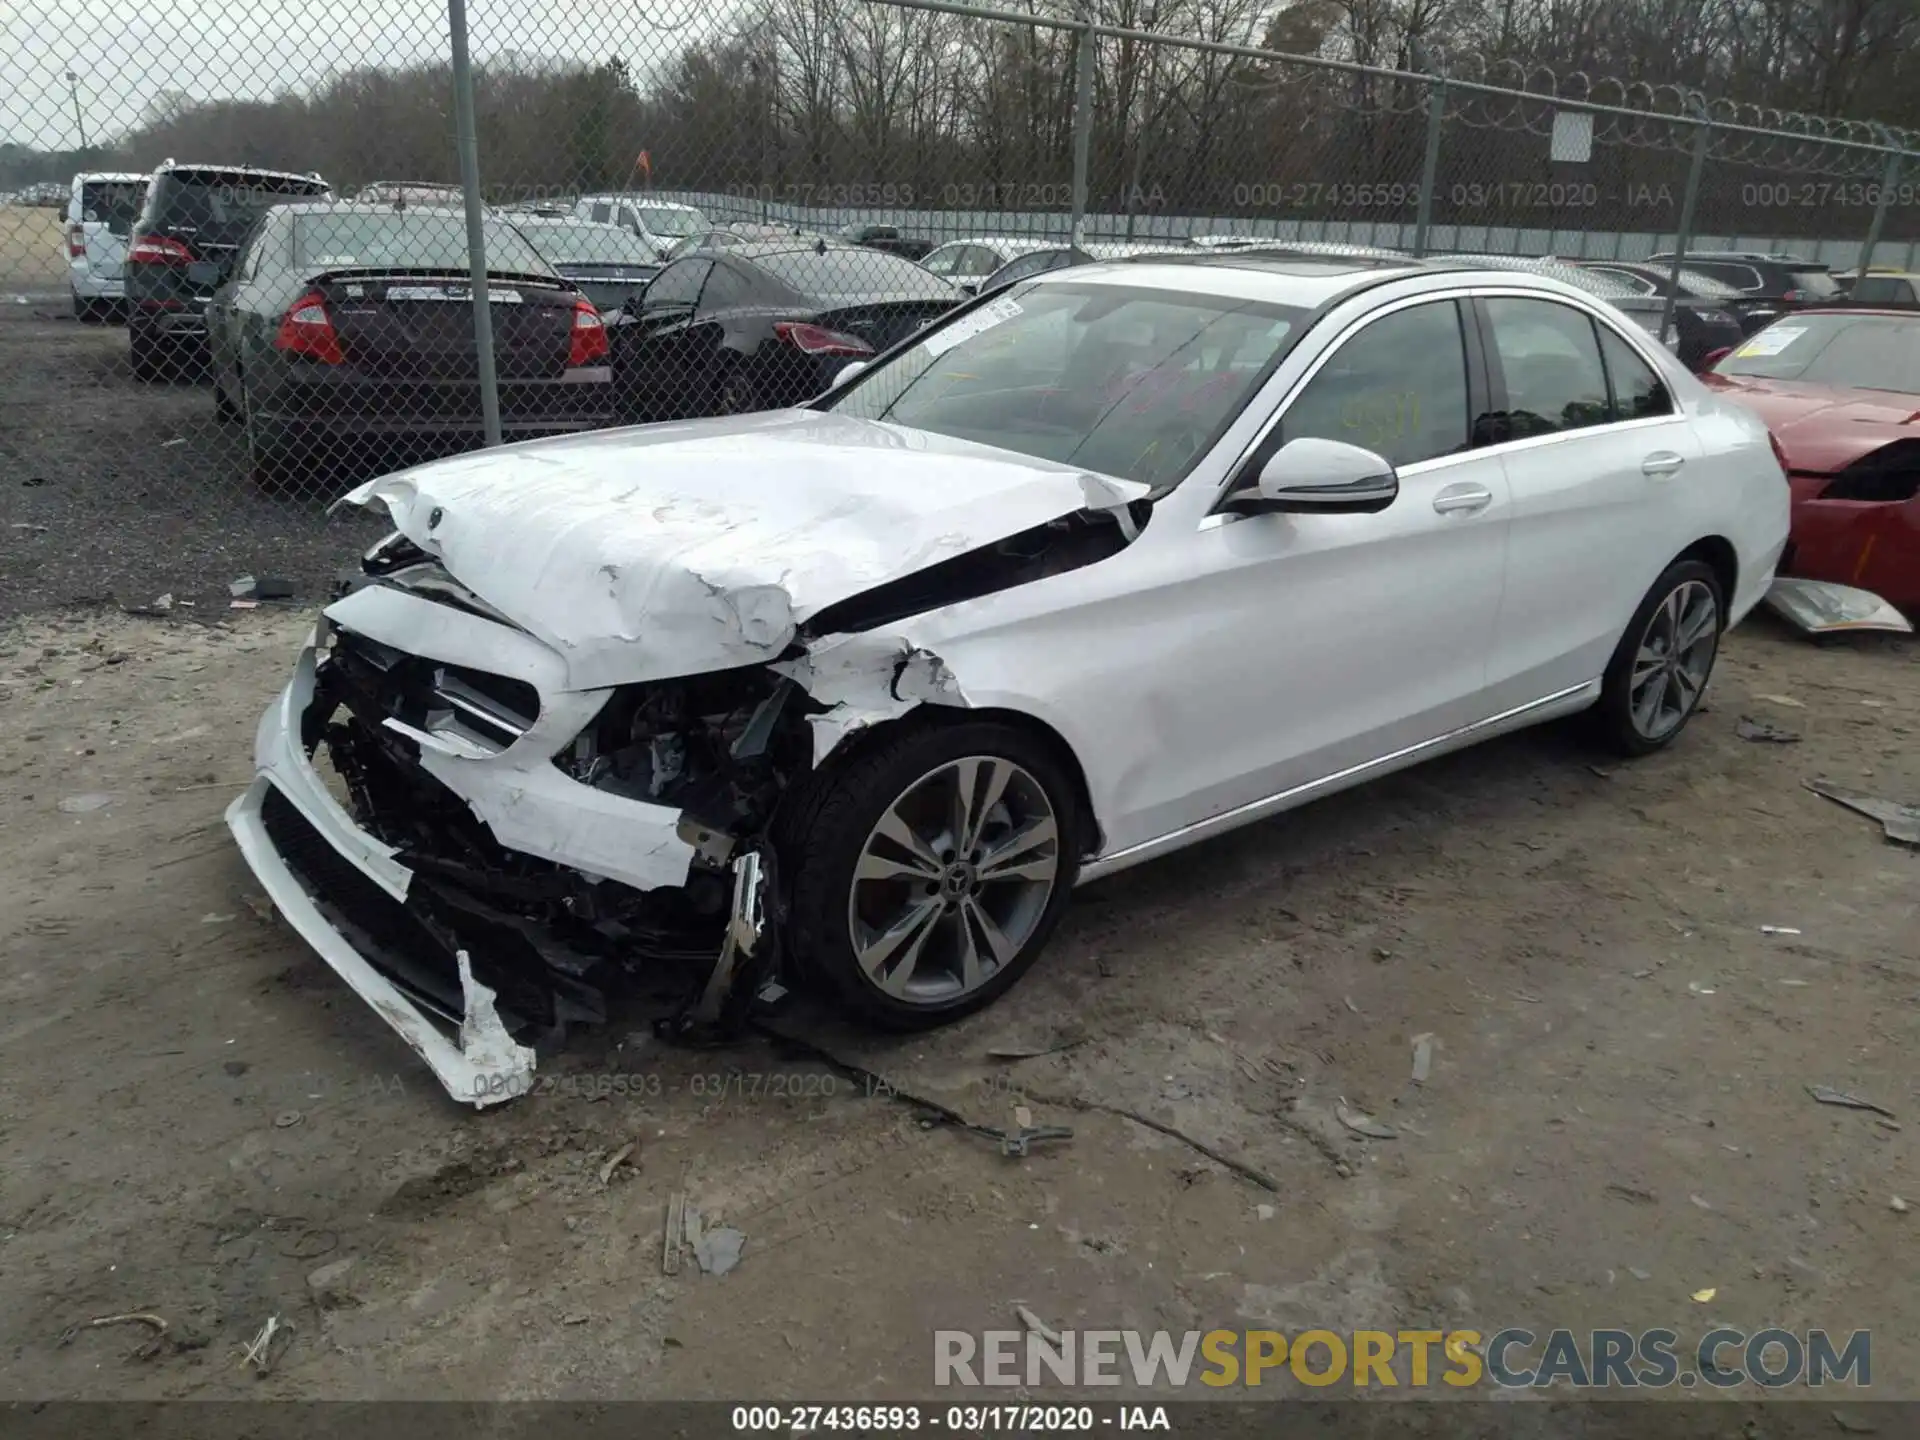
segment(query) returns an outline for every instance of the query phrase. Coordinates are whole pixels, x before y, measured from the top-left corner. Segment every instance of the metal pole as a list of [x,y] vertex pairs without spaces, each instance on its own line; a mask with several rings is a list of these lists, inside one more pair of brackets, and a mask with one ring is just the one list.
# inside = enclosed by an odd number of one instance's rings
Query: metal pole
[[1673,258],[1669,268],[1669,283],[1664,301],[1661,324],[1658,337],[1662,345],[1666,345],[1672,324],[1680,275],[1692,229],[1699,190],[1705,165],[1712,128],[1703,107],[1698,107],[1694,150],[1684,193]]
[[1447,86],[1444,78],[1436,77],[1429,82],[1427,97],[1427,124],[1422,175],[1417,202],[1417,212],[1413,251],[1415,258],[1422,258],[1427,254],[1431,227],[1433,195],[1436,187],[1447,98]]
[[1073,118],[1073,168],[1070,233],[1072,245],[1077,249],[1084,245],[1092,121],[1092,102],[1096,40],[1090,24],[1083,23],[1077,34],[1075,95]]
[[88,144],[80,99],[77,86],[78,77],[76,72],[70,69],[65,72],[65,77],[69,84],[79,141],[79,149],[83,151],[88,148]]
[[469,264],[485,446],[497,446],[503,442],[484,238],[485,209],[481,196],[474,101],[465,0],[448,0],[448,21],[451,51],[457,148],[464,194]]
[[[1866,238],[1863,245],[1856,270],[1857,281],[1866,277],[1882,233],[1891,194],[1898,185],[1903,156],[1901,151],[1894,149],[1888,155],[1882,183]],[[1891,138],[1883,128],[1881,133],[1891,145]]]

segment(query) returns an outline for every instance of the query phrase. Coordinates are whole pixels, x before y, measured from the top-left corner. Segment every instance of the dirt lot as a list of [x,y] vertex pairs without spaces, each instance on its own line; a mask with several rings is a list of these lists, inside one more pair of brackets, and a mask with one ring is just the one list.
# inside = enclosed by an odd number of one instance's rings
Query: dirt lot
[[356,513],[328,519],[324,502],[368,471],[366,464],[332,463],[313,472],[311,490],[280,496],[261,494],[244,478],[242,446],[231,428],[216,423],[210,389],[197,383],[141,384],[128,371],[126,331],[118,325],[81,324],[72,317],[58,212],[0,207],[0,463],[0,619],[71,604],[149,605],[163,594],[203,611],[228,604],[228,583],[244,574],[290,579],[302,596],[319,599],[335,569],[379,532]]
[[[693,1054],[649,1042],[639,1018],[569,1052],[547,1091],[485,1116],[454,1107],[394,1037],[260,903],[219,817],[246,775],[253,718],[282,678],[305,616],[257,611],[211,626],[75,614],[0,630],[0,1039],[8,1081],[0,1107],[0,1393],[55,1397],[918,1397],[929,1391],[933,1329],[1007,1327],[1017,1301],[1056,1327],[1615,1327],[1872,1328],[1876,1393],[1920,1396],[1920,1293],[1910,1283],[1920,1176],[1914,1148],[1920,857],[1799,783],[1815,775],[1920,801],[1916,649],[1886,640],[1815,649],[1758,621],[1729,642],[1710,709],[1669,754],[1612,769],[1558,729],[1509,738],[1085,890],[1052,954],[1008,1001],[968,1024],[915,1041],[874,1040],[804,1010],[780,1022],[908,1090],[1003,1126],[1022,1093],[1039,1123],[1070,1123],[1074,1139],[1017,1161],[767,1041]],[[748,1236],[743,1260],[725,1277],[660,1273],[662,1211],[675,1188]],[[265,1379],[246,1372],[239,1348],[272,1315],[292,1325]],[[64,1333],[90,1318],[134,1310],[169,1322],[156,1355],[140,1323]],[[1341,1100],[1396,1126],[1397,1139],[1360,1139],[1333,1118]],[[1813,1103],[1811,1083],[1869,1096],[1898,1119]],[[1119,1109],[1182,1133],[1270,1180],[1268,1189]],[[1742,714],[1800,733],[1795,745],[1737,739]],[[1412,1042],[1434,1036],[1429,1083],[1408,1083]],[[1061,1053],[1009,1063],[990,1050],[1078,1040]]]

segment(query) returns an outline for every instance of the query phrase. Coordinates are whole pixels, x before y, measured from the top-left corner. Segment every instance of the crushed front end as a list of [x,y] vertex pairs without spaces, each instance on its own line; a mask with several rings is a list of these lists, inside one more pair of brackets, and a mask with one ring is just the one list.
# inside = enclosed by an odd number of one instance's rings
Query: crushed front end
[[678,1028],[723,1028],[741,1018],[777,965],[779,884],[765,833],[786,786],[811,768],[810,702],[795,684],[763,666],[602,690],[569,689],[562,657],[470,594],[433,558],[398,537],[378,548],[321,618],[256,734],[256,779],[226,817],[249,864],[291,926],[419,1053],[454,1097],[481,1107],[527,1091],[538,1046],[557,1040],[571,1025],[604,1021],[611,1001],[640,982],[681,992]]

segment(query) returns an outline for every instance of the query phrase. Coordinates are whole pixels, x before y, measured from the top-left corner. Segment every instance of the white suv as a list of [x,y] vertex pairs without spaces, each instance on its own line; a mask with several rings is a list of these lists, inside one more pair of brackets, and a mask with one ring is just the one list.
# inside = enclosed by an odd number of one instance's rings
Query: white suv
[[573,213],[577,218],[614,225],[633,233],[650,246],[660,261],[667,260],[673,247],[686,238],[713,228],[712,224],[700,210],[690,205],[653,199],[646,195],[601,194],[580,197],[574,204]]
[[75,317],[84,320],[102,319],[124,308],[124,264],[128,250],[130,232],[143,207],[151,177],[145,174],[96,172],[74,176],[66,209],[66,232],[70,280]]

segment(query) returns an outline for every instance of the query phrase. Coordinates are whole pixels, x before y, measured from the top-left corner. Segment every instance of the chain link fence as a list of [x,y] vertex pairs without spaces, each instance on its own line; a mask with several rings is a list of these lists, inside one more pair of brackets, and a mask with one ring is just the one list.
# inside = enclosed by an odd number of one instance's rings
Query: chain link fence
[[1792,253],[1836,270],[1920,264],[1915,135],[1435,49],[1400,68],[1360,62],[1363,34],[1243,0],[1091,0],[1090,8],[993,9],[942,0],[759,0],[722,10],[695,3],[558,5],[539,0],[380,0],[351,17],[313,6],[268,12],[159,0],[124,13],[28,0],[5,21],[10,84],[0,88],[0,445],[9,549],[0,607],[100,598],[228,605],[227,580],[276,575],[307,599],[372,531],[327,507],[349,485],[422,457],[534,436],[771,408],[807,400],[838,373],[982,290],[1088,254],[1265,243],[1582,261],[1622,306],[1697,359],[1714,340],[1698,318],[1723,298],[1743,327],[1766,315],[1746,277],[1779,289],[1769,265],[1711,252]]

